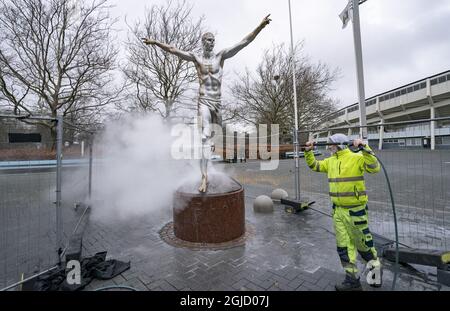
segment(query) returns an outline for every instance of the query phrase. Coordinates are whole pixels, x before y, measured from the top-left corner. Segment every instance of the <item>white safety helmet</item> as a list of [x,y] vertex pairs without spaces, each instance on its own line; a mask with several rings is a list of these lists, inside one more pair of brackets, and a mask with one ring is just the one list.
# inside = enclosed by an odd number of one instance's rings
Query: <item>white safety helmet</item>
[[347,143],[348,145],[349,140],[347,136],[343,134],[339,133],[333,135],[328,138],[328,143],[336,143],[337,146],[342,150],[342,149],[346,149],[348,147]]

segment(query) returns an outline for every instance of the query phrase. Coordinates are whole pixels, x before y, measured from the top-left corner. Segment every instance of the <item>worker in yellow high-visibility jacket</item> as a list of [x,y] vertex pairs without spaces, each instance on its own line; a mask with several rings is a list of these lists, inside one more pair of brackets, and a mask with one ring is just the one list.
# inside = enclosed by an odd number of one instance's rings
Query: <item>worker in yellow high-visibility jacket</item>
[[[367,152],[354,153],[347,148],[348,138],[343,134],[335,134],[330,137],[328,142],[334,144],[327,147],[333,155],[321,161],[316,160],[312,151],[314,142],[307,142],[305,150],[305,159],[307,164],[313,171],[327,173],[329,184],[329,193],[333,206],[333,219],[338,253],[342,264],[346,272],[346,277],[343,283],[335,286],[337,291],[351,290],[362,290],[356,262],[357,251],[367,263],[371,279],[367,278],[369,285],[376,287],[381,286],[381,266],[368,225],[368,210],[367,205],[368,199],[364,179],[364,173],[376,173],[380,171],[380,165],[369,146],[360,139],[352,141],[355,146],[362,145]],[[374,281],[372,276],[376,276]]]

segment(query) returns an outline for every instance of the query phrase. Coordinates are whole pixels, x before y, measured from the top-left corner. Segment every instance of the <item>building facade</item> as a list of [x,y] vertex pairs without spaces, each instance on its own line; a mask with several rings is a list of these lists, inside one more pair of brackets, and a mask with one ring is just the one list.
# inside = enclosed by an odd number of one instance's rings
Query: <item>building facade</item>
[[[402,148],[450,149],[450,120],[430,121],[411,123],[406,122],[429,119],[450,117],[450,70],[408,84],[369,98],[365,100],[367,120],[368,125],[378,125],[368,128],[368,136],[369,144],[379,149]],[[359,104],[353,104],[337,111],[323,118],[316,127],[322,129],[329,128],[359,126]],[[325,131],[310,133],[316,141],[326,141],[328,136],[336,132],[344,132],[340,131]],[[347,135],[352,139],[359,137],[359,129],[347,129]],[[383,124],[397,122],[401,124],[383,126]]]

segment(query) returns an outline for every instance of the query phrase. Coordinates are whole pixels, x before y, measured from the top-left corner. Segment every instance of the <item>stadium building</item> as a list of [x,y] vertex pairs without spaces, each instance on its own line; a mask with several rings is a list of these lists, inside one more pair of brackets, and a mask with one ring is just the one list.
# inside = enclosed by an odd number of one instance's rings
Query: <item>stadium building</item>
[[[371,97],[365,100],[367,120],[367,124],[379,124],[396,122],[450,117],[450,70],[408,84]],[[411,124],[402,124],[373,127],[368,127],[368,136],[369,144],[377,149],[404,148],[450,149],[450,120],[443,120],[439,121],[430,121]],[[359,104],[353,104],[337,111],[327,116],[319,123],[317,128],[324,128],[347,127],[359,125]],[[352,139],[358,137],[359,129],[344,130],[323,132],[313,134],[315,140],[320,142],[325,141],[330,134],[337,132],[344,132]]]

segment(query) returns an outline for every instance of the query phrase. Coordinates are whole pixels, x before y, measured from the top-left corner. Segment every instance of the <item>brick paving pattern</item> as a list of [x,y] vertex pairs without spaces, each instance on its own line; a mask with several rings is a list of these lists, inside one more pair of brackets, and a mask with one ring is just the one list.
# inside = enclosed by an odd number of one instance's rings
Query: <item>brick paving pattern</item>
[[[171,246],[160,239],[159,231],[171,220],[172,214],[170,208],[124,224],[107,224],[90,221],[84,228],[83,255],[91,255],[99,251],[108,250],[108,257],[131,262],[131,269],[111,280],[104,282],[94,281],[85,290],[90,290],[109,285],[124,285],[133,287],[139,290],[164,291],[327,291],[333,291],[336,283],[341,282],[344,277],[335,248],[335,243],[331,219],[321,214],[311,210],[298,214],[285,213],[283,206],[276,204],[274,214],[254,214],[252,207],[253,198],[261,194],[267,194],[267,187],[246,187],[246,221],[251,224],[255,231],[247,240],[244,245],[222,250],[195,250]],[[397,289],[410,290],[443,290],[447,289],[411,269],[401,268],[401,274],[397,283]],[[392,264],[385,262],[384,283],[381,289],[373,289],[363,282],[364,290],[390,290],[392,279]],[[328,204],[325,199],[319,199],[315,206],[326,213]]]

